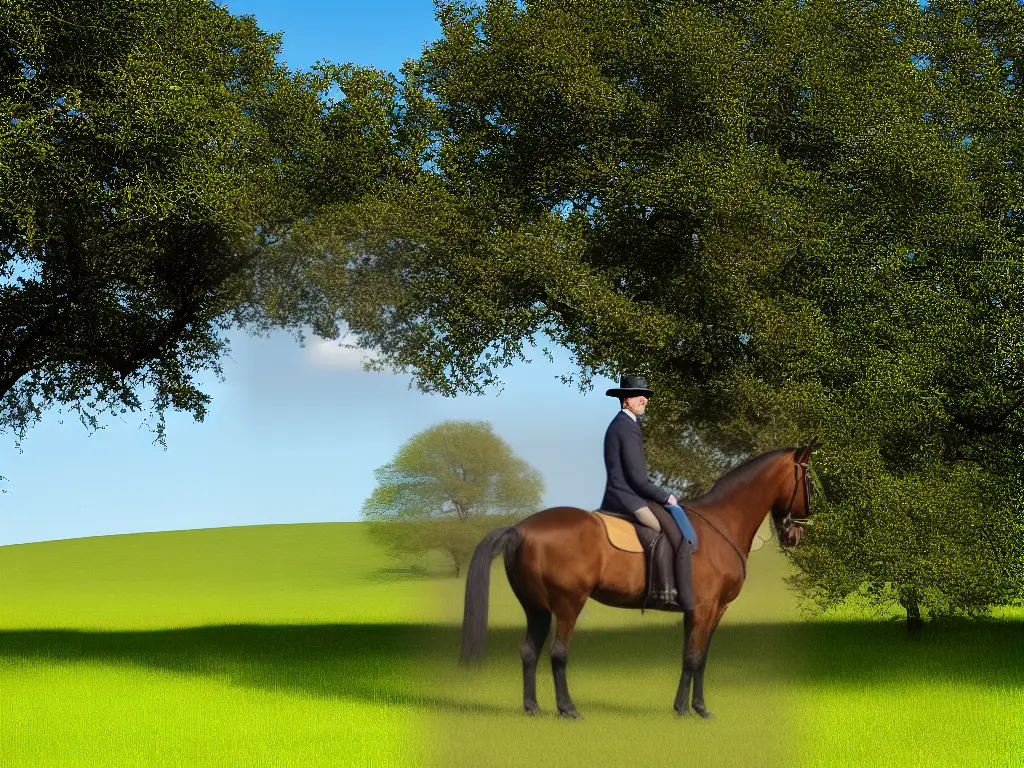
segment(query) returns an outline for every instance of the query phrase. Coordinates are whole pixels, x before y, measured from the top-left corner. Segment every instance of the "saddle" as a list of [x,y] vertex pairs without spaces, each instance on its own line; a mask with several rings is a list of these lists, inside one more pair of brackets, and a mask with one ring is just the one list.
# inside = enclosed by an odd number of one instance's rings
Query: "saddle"
[[592,513],[601,520],[605,527],[609,542],[613,547],[622,551],[644,554],[647,590],[641,610],[647,609],[673,611],[683,611],[677,599],[678,592],[674,572],[674,554],[672,546],[665,535],[635,521],[631,517],[601,510],[596,510]]

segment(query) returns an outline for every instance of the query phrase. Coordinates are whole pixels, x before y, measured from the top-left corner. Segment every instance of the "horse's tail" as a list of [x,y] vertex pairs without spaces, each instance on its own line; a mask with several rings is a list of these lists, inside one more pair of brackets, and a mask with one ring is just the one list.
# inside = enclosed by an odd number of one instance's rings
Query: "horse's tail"
[[[507,568],[513,563],[521,542],[521,535],[516,527],[502,527],[494,530],[487,534],[475,550],[467,572],[461,654],[461,663],[466,663],[478,660],[484,656],[487,626],[489,587],[492,559],[503,551]],[[509,571],[510,580],[513,574]]]

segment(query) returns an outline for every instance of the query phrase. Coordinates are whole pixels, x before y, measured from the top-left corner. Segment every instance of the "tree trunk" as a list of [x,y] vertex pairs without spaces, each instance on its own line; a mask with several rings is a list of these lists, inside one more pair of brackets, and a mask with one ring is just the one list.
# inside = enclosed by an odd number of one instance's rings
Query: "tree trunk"
[[909,637],[914,638],[919,636],[923,628],[923,622],[917,597],[916,592],[912,591],[904,596],[900,601],[907,613],[907,632]]
[[442,547],[451,560],[454,568],[454,577],[458,578],[461,572],[461,566],[463,559],[462,553],[454,546]]

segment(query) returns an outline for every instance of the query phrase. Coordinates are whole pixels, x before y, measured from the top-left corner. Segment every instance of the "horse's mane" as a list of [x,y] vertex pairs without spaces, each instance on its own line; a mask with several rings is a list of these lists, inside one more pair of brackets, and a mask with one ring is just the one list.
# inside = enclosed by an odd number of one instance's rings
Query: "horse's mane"
[[732,493],[737,487],[750,481],[752,477],[758,474],[763,470],[764,466],[782,454],[798,450],[798,447],[788,447],[771,451],[754,457],[735,467],[718,479],[708,492],[693,501],[699,502],[716,503]]

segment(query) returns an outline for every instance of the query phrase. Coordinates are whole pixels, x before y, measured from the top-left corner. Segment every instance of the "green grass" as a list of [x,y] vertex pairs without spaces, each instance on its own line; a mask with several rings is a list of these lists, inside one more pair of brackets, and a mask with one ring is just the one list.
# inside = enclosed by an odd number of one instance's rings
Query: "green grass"
[[427,762],[418,708],[386,696],[405,676],[406,625],[430,615],[422,581],[396,580],[357,525],[306,525],[238,528],[82,539],[0,548],[0,763],[4,766],[396,766]]
[[290,624],[331,623],[406,623],[430,620],[430,592],[421,581],[396,572],[367,538],[358,524],[306,524],[244,527],[86,538],[0,548],[0,627],[8,629],[56,627],[113,630],[243,623]]
[[564,722],[555,717],[550,668],[544,659],[537,676],[542,717],[522,716],[519,651],[524,621],[498,563],[493,571],[488,657],[479,669],[457,667],[463,581],[438,576],[419,578],[393,570],[354,523],[223,529],[97,538],[0,548],[0,762],[5,768],[45,766],[478,766],[690,763],[713,766],[1021,766],[1024,761],[1024,618],[1010,611],[1003,620],[928,626],[919,642],[908,641],[901,623],[892,621],[803,621],[783,583],[786,561],[770,545],[751,556],[749,580],[714,638],[707,674],[707,700],[717,720],[676,719],[670,711],[681,665],[679,616],[587,606],[573,641],[568,681],[584,722]]

